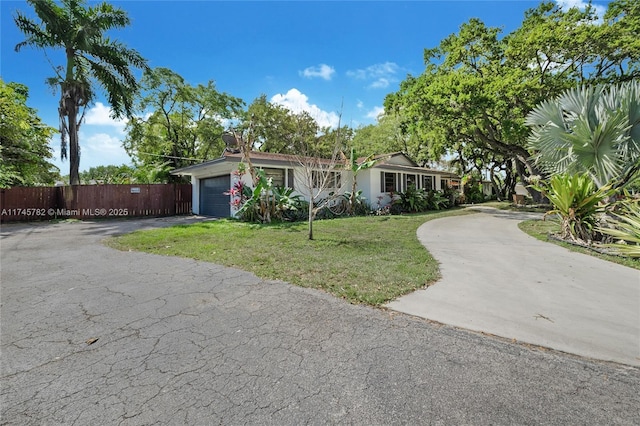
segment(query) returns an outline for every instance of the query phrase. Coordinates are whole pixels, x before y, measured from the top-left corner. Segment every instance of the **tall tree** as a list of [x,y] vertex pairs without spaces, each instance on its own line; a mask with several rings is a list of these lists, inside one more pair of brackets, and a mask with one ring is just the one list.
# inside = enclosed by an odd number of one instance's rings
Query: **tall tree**
[[367,155],[375,155],[402,151],[419,164],[423,164],[432,157],[425,150],[426,146],[420,144],[418,138],[408,133],[403,131],[401,118],[398,114],[390,113],[379,116],[377,123],[359,127],[355,131],[354,137],[351,142],[352,147],[360,154]]
[[252,140],[252,149],[264,152],[288,154],[295,154],[300,146],[307,147],[313,145],[313,141],[320,130],[315,120],[306,111],[296,114],[283,106],[269,102],[264,94],[254,100],[249,106],[241,123],[237,126],[239,131],[246,135],[245,140]]
[[187,166],[196,161],[208,160],[220,156],[224,148],[221,136],[225,129],[225,121],[238,117],[241,113],[242,100],[224,93],[218,92],[213,81],[195,86],[190,85],[178,74],[168,68],[156,68],[145,73],[141,83],[142,94],[135,107],[137,116],[130,119],[127,125],[127,135],[123,143],[125,149],[138,165],[155,165],[168,162],[171,169]]
[[327,159],[332,157],[336,149],[347,154],[350,151],[355,132],[351,127],[345,125],[336,128],[326,127],[320,129],[316,136],[311,153],[316,156]]
[[45,125],[37,115],[36,110],[27,106],[28,90],[24,85],[13,83],[6,84],[1,78],[0,81],[0,136],[0,187],[6,187],[22,185],[52,184],[59,175],[59,170],[48,161],[53,155],[49,144],[49,140],[56,130]]
[[437,47],[425,50],[426,69],[420,76],[408,76],[397,93],[387,96],[385,110],[399,113],[403,120],[403,128],[430,148],[425,151],[435,157],[447,154],[453,156],[476,152],[476,148],[492,154],[492,158],[512,163],[522,179],[539,171],[527,148],[528,129],[524,122],[526,114],[540,102],[554,96],[580,82],[624,81],[638,76],[639,43],[624,44],[637,39],[637,26],[640,18],[637,3],[615,0],[609,4],[604,21],[600,23],[593,8],[565,10],[554,3],[546,2],[527,12],[520,28],[501,38],[501,29],[488,27],[481,20],[473,19],[462,25],[459,32],[446,38]]
[[96,86],[102,88],[106,94],[113,116],[117,118],[131,115],[133,98],[138,86],[132,68],[147,68],[146,62],[138,52],[104,35],[110,30],[127,26],[130,22],[126,12],[105,2],[88,7],[85,0],[62,0],[59,4],[52,0],[27,0],[34,10],[40,21],[35,21],[21,13],[17,13],[14,21],[27,38],[16,46],[16,51],[27,46],[43,49],[63,49],[66,59],[65,65],[53,67],[56,76],[48,79],[48,83],[60,92],[59,109],[62,159],[67,158],[67,137],[69,146],[70,176],[71,186],[80,184],[79,170],[80,148],[78,133],[84,117],[85,108],[93,102],[96,96]]

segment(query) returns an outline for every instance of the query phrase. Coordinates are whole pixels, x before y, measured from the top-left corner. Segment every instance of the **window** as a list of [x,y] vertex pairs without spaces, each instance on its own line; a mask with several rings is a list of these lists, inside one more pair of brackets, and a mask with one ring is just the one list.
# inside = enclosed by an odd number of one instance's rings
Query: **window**
[[313,170],[312,173],[313,188],[321,188],[325,182],[326,177],[326,188],[340,188],[341,184],[341,172],[327,172],[317,171]]
[[294,170],[292,169],[287,169],[287,186],[292,189],[294,189]]
[[404,177],[404,189],[406,190],[411,186],[412,186],[417,189],[417,182],[416,175],[414,174],[405,174]]
[[278,187],[285,187],[285,169],[269,168],[264,168],[263,170],[267,179],[271,177],[273,186]]
[[422,187],[425,191],[429,191],[434,189],[434,179],[436,179],[432,176],[423,175],[422,178]]
[[460,187],[460,181],[459,179],[449,178],[445,178],[441,179],[441,188],[443,191],[446,187],[454,189],[459,189]]
[[398,191],[398,183],[399,181],[396,173],[381,172],[381,192],[394,192]]

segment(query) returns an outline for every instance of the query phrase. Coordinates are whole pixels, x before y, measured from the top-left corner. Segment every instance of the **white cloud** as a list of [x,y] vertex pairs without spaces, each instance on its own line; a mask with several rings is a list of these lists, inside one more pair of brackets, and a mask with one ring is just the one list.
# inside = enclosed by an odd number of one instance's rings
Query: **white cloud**
[[380,106],[376,106],[366,114],[366,117],[372,119],[378,120],[379,116],[384,113],[384,108]]
[[381,78],[371,83],[372,84],[368,87],[375,88],[385,88],[389,86],[390,82],[388,79],[384,78]]
[[386,62],[384,63],[372,65],[366,68],[347,71],[347,76],[359,80],[372,81],[367,87],[375,89],[378,88],[387,88],[391,83],[399,81],[396,76],[400,68],[396,63],[390,62]]
[[277,94],[271,97],[271,103],[283,106],[295,113],[299,113],[305,111],[311,115],[321,127],[330,127],[334,128],[338,126],[339,121],[339,117],[337,113],[324,111],[314,104],[310,104],[308,97],[299,91],[298,89],[292,88],[285,94]]
[[123,131],[127,123],[127,119],[113,119],[111,116],[111,108],[100,102],[96,102],[96,104],[89,109],[86,113],[84,121],[84,124],[90,125],[109,126],[115,127],[121,131]]
[[[572,8],[577,8],[580,10],[585,10],[589,3],[587,1],[579,0],[556,0],[556,2],[565,12]],[[602,19],[606,11],[606,6],[599,5],[592,3],[592,6],[595,10],[596,15],[601,19]]]
[[334,68],[326,64],[321,64],[318,66],[309,67],[304,70],[300,72],[300,75],[308,78],[315,78],[319,77],[325,80],[331,80],[332,76],[335,72]]
[[364,108],[364,103],[360,100],[358,100],[357,103],[357,108],[360,109]]
[[112,165],[130,164],[132,161],[122,146],[122,141],[121,137],[105,133],[94,133],[96,134],[81,135],[81,170],[85,170],[98,165]]
[[[93,133],[90,131],[85,131],[90,127],[84,127],[84,130],[79,133],[80,149],[80,171],[88,170],[89,168],[104,165],[114,165],[131,164],[131,160],[122,146],[122,136],[119,131],[114,132],[111,134],[105,132]],[[54,156],[50,161],[59,168],[62,175],[69,175],[69,160],[60,160],[60,140],[59,135],[51,139],[50,144],[54,152]]]

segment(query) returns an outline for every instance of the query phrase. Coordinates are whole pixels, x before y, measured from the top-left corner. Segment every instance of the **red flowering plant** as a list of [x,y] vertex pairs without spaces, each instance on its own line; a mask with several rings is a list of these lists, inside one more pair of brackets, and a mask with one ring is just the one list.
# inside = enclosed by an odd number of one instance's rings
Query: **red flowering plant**
[[246,168],[244,164],[240,163],[237,170],[233,172],[233,175],[237,177],[237,179],[233,185],[228,191],[224,192],[224,195],[227,195],[231,197],[230,205],[235,209],[238,210],[252,197],[252,192],[250,188],[246,186],[242,178],[246,172]]

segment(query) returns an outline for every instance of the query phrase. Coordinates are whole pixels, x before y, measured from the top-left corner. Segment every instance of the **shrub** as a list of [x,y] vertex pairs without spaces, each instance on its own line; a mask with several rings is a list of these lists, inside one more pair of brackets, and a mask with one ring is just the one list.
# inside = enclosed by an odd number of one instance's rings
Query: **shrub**
[[611,214],[616,218],[613,229],[602,227],[598,228],[600,232],[615,237],[619,241],[611,244],[605,245],[614,249],[622,256],[634,258],[640,258],[640,205],[638,200],[626,200],[621,203],[620,212]]
[[426,191],[423,189],[417,189],[411,185],[406,192],[397,193],[398,197],[394,199],[390,209],[391,214],[398,214],[404,212],[412,213],[417,212],[423,212],[431,210],[439,210],[448,208],[453,205],[450,199],[454,194],[451,190],[448,195],[443,191],[436,191],[432,190]]
[[464,201],[467,203],[480,203],[486,200],[482,188],[482,184],[481,180],[478,176],[472,175],[468,175],[463,178],[463,187]]
[[402,211],[407,212],[422,212],[427,210],[429,206],[428,196],[425,190],[421,189],[417,189],[414,185],[410,185],[405,192],[400,192],[399,195],[400,197],[398,201],[400,207]]
[[594,182],[587,174],[559,174],[551,177],[548,184],[541,182],[532,186],[546,196],[554,207],[544,215],[557,214],[561,219],[561,237],[576,240],[590,241],[594,239],[597,214],[601,210],[600,203],[608,197],[610,191],[606,188],[595,189]]

